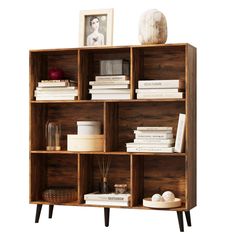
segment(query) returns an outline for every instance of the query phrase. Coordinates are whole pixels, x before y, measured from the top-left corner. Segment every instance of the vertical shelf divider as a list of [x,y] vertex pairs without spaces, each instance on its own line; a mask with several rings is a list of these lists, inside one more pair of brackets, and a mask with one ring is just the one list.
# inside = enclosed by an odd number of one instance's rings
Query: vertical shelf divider
[[131,154],[130,157],[130,165],[131,171],[130,169],[131,175],[131,207],[136,206],[142,204],[143,195],[144,177],[144,163],[143,156],[136,156]]
[[119,119],[118,118],[119,114],[118,109],[119,111],[118,103],[106,102],[104,102],[104,150],[105,152],[114,151],[118,151],[118,134],[119,136],[118,123]]
[[81,90],[82,84],[81,79],[81,75],[80,70],[81,72],[81,58],[80,58],[81,56],[80,49],[78,49],[77,60],[77,77],[78,89],[77,87],[78,91],[78,100],[81,100],[81,91],[82,89]]

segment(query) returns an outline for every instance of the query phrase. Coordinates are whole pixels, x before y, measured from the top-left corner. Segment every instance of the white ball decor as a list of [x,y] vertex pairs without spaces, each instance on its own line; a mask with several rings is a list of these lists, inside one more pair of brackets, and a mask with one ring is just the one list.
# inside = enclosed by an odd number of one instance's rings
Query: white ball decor
[[173,201],[175,200],[175,196],[174,193],[173,193],[170,191],[165,191],[162,195],[163,199],[168,202]]
[[164,200],[164,198],[159,194],[154,194],[152,197],[152,201],[159,202],[163,202]]
[[164,14],[156,9],[152,9],[143,13],[140,18],[139,25],[139,40],[141,44],[162,44],[166,42],[167,38],[167,22],[165,17]]

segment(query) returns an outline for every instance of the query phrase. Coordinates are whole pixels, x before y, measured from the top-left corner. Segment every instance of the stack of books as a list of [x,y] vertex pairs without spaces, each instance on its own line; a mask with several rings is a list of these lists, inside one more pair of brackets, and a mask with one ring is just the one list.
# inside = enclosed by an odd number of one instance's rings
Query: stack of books
[[119,194],[111,193],[105,194],[101,194],[97,192],[92,193],[86,194],[84,196],[85,204],[96,205],[115,206],[129,206],[130,204],[130,199],[131,195],[129,193]]
[[184,92],[183,94],[184,88],[184,80],[141,80],[139,81],[138,82],[138,89],[136,89],[137,97],[137,99],[155,99],[182,98],[184,97]]
[[100,76],[96,76],[94,81],[90,81],[89,83],[92,87],[89,91],[92,100],[109,99],[130,99],[130,81],[128,76],[124,75],[104,75]]
[[36,98],[36,100],[74,100],[77,98],[78,94],[77,84],[75,81],[69,80],[43,80],[40,82],[38,82],[38,85],[35,90],[34,95]]
[[127,151],[128,152],[161,152],[170,153],[174,152],[174,147],[173,128],[171,127],[137,127],[137,130],[134,131],[135,137],[134,142],[132,143],[126,143]]

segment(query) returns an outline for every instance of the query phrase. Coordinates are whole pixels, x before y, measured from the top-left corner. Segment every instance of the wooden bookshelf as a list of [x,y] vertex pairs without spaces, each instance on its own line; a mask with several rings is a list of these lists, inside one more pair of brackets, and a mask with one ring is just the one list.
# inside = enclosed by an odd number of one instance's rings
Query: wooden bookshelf
[[[30,51],[30,170],[30,204],[37,204],[35,222],[39,221],[42,205],[49,205],[50,215],[52,217],[53,204],[42,199],[42,194],[44,190],[51,187],[72,186],[77,189],[77,201],[57,205],[92,207],[104,207],[106,226],[109,222],[109,208],[117,208],[151,210],[162,210],[147,208],[142,205],[143,198],[150,197],[156,193],[161,193],[167,190],[173,191],[182,201],[181,207],[164,210],[177,212],[180,231],[183,231],[183,213],[185,213],[188,225],[191,226],[190,210],[196,206],[196,97],[196,48],[188,44],[163,44],[165,45],[97,47],[89,47],[66,49],[47,49]],[[133,130],[140,126],[173,126],[173,133],[176,134],[179,113],[186,113],[185,149],[183,153],[133,153],[126,152],[125,144],[134,140]],[[130,61],[130,89],[131,99],[121,100],[92,100],[89,91],[89,81],[94,81],[99,72],[99,61],[103,59],[125,59]],[[109,171],[109,183],[111,187],[116,183],[127,183],[128,189],[131,194],[131,201],[128,207],[86,205],[84,199],[84,194],[97,191],[99,183],[99,169],[97,163],[98,159],[108,155],[112,158],[111,167]],[[53,67],[59,67],[65,71],[65,75],[78,83],[78,99],[71,101],[36,101],[34,97],[34,91],[39,81],[47,79],[47,71]],[[67,134],[76,134],[77,130],[76,124],[77,120],[101,120],[104,137],[104,146],[102,152],[87,152],[67,151]],[[181,99],[150,99],[138,100],[135,93],[140,79],[145,79],[149,80],[160,79],[168,80],[181,79],[185,81],[185,97]],[[61,151],[46,151],[45,126],[48,120],[57,120],[62,124]]]

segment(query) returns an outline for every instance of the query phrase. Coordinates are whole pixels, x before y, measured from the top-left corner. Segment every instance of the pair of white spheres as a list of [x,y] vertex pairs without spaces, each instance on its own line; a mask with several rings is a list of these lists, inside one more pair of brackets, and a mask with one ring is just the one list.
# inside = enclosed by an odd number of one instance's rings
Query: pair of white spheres
[[158,194],[154,194],[152,197],[152,201],[158,202],[162,202],[164,201],[168,202],[173,201],[175,200],[175,196],[174,193],[173,193],[170,191],[165,191],[162,195]]

